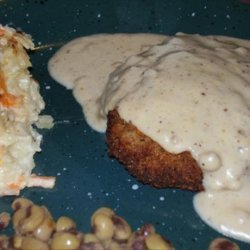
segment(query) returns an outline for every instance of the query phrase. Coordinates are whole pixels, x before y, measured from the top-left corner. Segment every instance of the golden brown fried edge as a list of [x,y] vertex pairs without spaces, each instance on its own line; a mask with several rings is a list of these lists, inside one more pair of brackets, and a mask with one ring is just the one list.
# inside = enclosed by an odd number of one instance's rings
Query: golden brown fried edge
[[200,191],[204,189],[202,184],[203,174],[197,162],[193,158],[189,152],[183,152],[179,154],[173,154],[168,152],[150,138],[138,130],[133,124],[125,122],[119,115],[117,111],[113,110],[108,113],[108,118],[106,135],[107,139],[108,151],[110,155],[115,157],[123,164],[124,164],[129,173],[134,176],[140,181],[146,184],[149,184],[157,188],[177,188],[194,191]]

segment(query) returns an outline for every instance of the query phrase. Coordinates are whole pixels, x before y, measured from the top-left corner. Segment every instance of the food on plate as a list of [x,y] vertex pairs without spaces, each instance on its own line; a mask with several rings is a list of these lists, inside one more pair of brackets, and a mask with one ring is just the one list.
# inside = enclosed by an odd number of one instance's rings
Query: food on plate
[[96,131],[105,132],[106,126],[106,120],[99,116],[99,106],[95,104],[98,98],[102,93],[108,80],[110,73],[128,57],[143,51],[147,50],[150,45],[161,43],[166,39],[167,36],[151,34],[101,34],[78,38],[70,42],[61,48],[59,53],[56,53],[49,62],[48,67],[50,73],[53,78],[67,88],[73,90],[74,96],[82,107],[87,121]]
[[1,212],[0,215],[0,230],[6,228],[8,225],[10,221],[10,217],[9,213],[5,212]]
[[230,239],[223,238],[219,237],[221,238],[217,238],[213,240],[210,244],[208,248],[208,250],[240,250],[240,248],[236,243],[229,240]]
[[[89,124],[98,131],[107,131],[107,140],[110,153],[126,164],[127,169],[140,180],[157,187],[175,187],[193,190],[205,190],[195,195],[194,206],[201,218],[208,224],[220,232],[231,237],[250,242],[250,212],[249,208],[250,172],[250,90],[250,41],[241,39],[221,36],[204,36],[179,33],[174,36],[170,36],[145,47],[148,35],[144,34],[143,40],[138,39],[138,50],[124,56],[126,49],[130,52],[131,39],[137,39],[141,35],[102,35],[79,38],[67,44],[53,56],[49,63],[49,69],[52,76],[63,85],[72,89],[77,101],[82,105],[85,116]],[[127,43],[123,43],[124,36],[128,38]]]
[[29,73],[28,69],[31,65],[26,49],[33,49],[34,46],[30,36],[24,33],[17,31],[10,27],[0,26],[0,196],[9,195],[18,195],[21,189],[27,186],[40,186],[50,188],[54,186],[55,179],[51,177],[38,176],[31,173],[35,165],[33,157],[36,152],[40,151],[40,145],[42,137],[32,126],[40,120],[39,113],[44,107],[44,102],[39,92],[39,86]]
[[129,172],[143,182],[159,188],[166,187],[172,187],[185,189],[195,191],[203,190],[202,177],[202,172],[199,166],[188,151],[177,154],[173,154],[165,150],[157,143],[137,129],[132,123],[128,123],[120,117],[118,112],[115,110],[108,113],[107,136],[107,142],[110,154],[116,156],[127,168]]
[[67,216],[62,216],[55,220],[49,211],[45,206],[40,206],[25,198],[18,198],[12,202],[13,213],[12,218],[12,223],[15,232],[13,236],[0,235],[0,249],[26,249],[57,250],[68,249],[72,250],[76,249],[103,250],[134,250],[138,249],[145,250],[169,250],[174,249],[171,243],[156,232],[154,226],[150,224],[145,224],[139,229],[133,232],[130,226],[126,220],[116,214],[112,209],[105,207],[101,207],[94,212],[91,218],[91,232],[82,232],[77,229],[77,223]]

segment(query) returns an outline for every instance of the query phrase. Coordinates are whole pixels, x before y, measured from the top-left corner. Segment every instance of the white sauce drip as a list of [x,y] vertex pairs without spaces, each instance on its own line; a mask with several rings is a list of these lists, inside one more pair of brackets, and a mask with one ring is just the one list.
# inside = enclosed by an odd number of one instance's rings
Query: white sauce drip
[[117,34],[85,37],[74,40],[59,50],[49,62],[49,71],[56,80],[68,88],[72,88],[77,101],[82,105],[86,119],[93,128],[99,131],[106,131],[106,116],[108,111],[117,108],[121,117],[127,121],[131,121],[135,126],[170,152],[177,153],[188,150],[198,162],[203,170],[205,191],[196,195],[194,199],[194,207],[203,220],[221,233],[250,243],[250,150],[250,41],[219,36],[206,36],[178,34],[173,37],[167,37],[141,34],[135,35]]

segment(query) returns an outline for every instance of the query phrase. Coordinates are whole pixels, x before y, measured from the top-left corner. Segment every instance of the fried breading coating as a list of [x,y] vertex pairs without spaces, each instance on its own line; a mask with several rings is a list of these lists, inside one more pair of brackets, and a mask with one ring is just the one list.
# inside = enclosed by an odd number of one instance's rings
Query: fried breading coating
[[123,120],[118,113],[116,109],[108,113],[108,118],[106,135],[109,154],[119,160],[126,168],[131,175],[136,177],[140,181],[146,184],[149,184],[157,188],[177,188],[194,191],[200,191],[204,189],[202,183],[203,176],[202,171],[197,162],[192,157],[190,152],[184,152],[177,154],[175,154],[168,152],[157,143],[137,129],[134,125]]

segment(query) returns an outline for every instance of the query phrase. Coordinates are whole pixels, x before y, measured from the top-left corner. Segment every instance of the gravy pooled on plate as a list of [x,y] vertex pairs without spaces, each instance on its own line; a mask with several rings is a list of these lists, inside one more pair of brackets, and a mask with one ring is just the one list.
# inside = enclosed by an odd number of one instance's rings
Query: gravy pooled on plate
[[[184,151],[189,151],[201,167],[204,177],[203,184],[206,190],[197,194],[194,199],[194,207],[203,220],[221,233],[250,243],[250,197],[248,193],[250,189],[250,157],[249,153],[250,139],[250,41],[220,36],[211,36],[189,35],[180,33],[172,37],[157,36],[151,35],[128,35],[124,34],[112,35],[101,35],[80,38],[72,41],[56,53],[49,63],[49,69],[52,77],[65,86],[72,89],[77,100],[83,107],[84,113],[90,125],[98,131],[106,131],[106,116],[109,111],[116,108],[122,119],[133,124],[142,132],[160,145],[169,152],[177,154]],[[138,41],[135,47],[131,48],[132,41]]]

